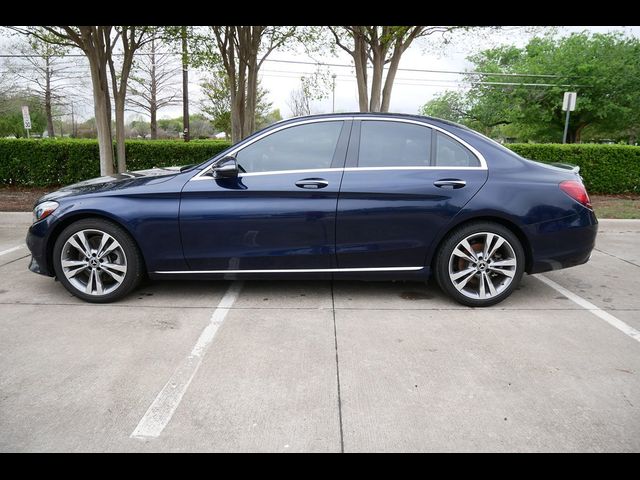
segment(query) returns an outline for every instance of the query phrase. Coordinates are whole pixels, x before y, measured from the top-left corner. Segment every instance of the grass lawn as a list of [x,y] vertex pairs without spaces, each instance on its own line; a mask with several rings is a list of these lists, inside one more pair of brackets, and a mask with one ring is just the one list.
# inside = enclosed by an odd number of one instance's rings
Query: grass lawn
[[629,219],[640,219],[640,195],[628,194],[626,195],[590,195],[591,201],[598,218]]
[[[590,197],[595,211],[598,218],[635,219],[640,219],[640,195],[636,194],[627,194],[625,195],[591,195]],[[55,187],[47,188],[11,187],[13,186],[0,186],[0,211],[31,211],[36,200],[47,192],[55,190]]]

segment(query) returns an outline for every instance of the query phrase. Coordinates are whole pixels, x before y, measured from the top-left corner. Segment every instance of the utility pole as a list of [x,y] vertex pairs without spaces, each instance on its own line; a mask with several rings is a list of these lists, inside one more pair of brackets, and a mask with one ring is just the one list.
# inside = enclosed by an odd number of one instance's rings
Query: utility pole
[[335,113],[335,85],[336,73],[332,74],[333,83],[332,84],[332,113]]
[[188,92],[188,62],[187,39],[187,33],[186,26],[182,26],[182,56],[183,78],[183,137],[185,142],[188,142],[190,138],[189,125],[189,115]]

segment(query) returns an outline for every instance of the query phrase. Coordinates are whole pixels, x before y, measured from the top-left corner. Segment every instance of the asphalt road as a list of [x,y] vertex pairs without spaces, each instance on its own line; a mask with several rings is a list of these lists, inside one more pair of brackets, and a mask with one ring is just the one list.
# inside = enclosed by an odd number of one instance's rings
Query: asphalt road
[[0,212],[0,451],[267,451],[271,452],[444,451],[640,451],[640,337],[634,338],[640,328],[640,221],[602,220],[596,249],[589,264],[539,276],[525,276],[519,289],[505,302],[487,309],[470,309],[451,302],[433,284],[377,282],[161,282],[145,284],[123,301],[109,305],[89,305],[68,294],[59,283],[27,271],[28,251],[23,243],[31,214]]

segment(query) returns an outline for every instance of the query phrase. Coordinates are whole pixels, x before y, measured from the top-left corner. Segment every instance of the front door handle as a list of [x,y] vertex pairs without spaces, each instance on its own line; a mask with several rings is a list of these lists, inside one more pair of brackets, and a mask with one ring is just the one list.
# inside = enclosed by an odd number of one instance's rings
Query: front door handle
[[462,188],[466,185],[466,181],[458,179],[442,179],[432,182],[436,187],[441,188],[448,188],[457,189]]
[[295,185],[300,188],[311,189],[319,189],[327,187],[330,183],[324,179],[320,178],[306,178],[295,182]]

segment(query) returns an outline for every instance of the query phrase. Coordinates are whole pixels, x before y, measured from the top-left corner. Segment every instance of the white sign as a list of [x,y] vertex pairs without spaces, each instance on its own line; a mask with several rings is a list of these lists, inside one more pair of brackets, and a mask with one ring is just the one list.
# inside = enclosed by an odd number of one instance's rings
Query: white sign
[[564,95],[562,110],[565,111],[574,111],[575,109],[576,104],[577,94],[576,92],[565,92]]
[[31,123],[28,106],[22,106],[22,111],[24,126],[25,129],[31,129]]

